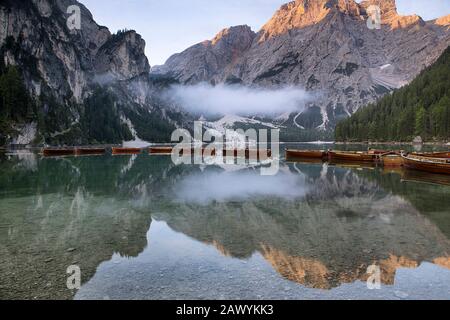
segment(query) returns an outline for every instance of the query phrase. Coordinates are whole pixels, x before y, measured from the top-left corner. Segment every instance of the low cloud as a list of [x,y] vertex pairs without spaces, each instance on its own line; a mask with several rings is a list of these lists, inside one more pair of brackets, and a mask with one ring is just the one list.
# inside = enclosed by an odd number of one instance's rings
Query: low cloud
[[289,112],[291,113],[303,110],[306,102],[311,98],[304,90],[294,87],[287,87],[274,89],[260,88],[254,88],[238,85],[220,85],[214,86],[205,83],[191,86],[173,86],[167,93],[167,98],[189,112],[197,114],[226,115],[226,114],[243,115],[277,115]]

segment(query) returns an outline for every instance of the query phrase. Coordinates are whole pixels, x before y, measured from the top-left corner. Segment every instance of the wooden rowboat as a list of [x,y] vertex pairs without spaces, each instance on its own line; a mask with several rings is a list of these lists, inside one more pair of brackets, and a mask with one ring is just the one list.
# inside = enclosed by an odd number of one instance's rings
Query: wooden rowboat
[[399,167],[403,166],[403,158],[400,156],[402,155],[392,154],[387,154],[382,156],[382,161],[384,166],[387,167]]
[[75,155],[75,149],[62,149],[48,148],[44,148],[42,151],[43,156],[47,157],[58,156],[70,156]]
[[424,157],[412,155],[407,156],[403,155],[402,157],[404,161],[404,166],[409,169],[412,169],[432,173],[446,174],[450,174],[450,159],[442,158],[444,159],[436,158]]
[[139,148],[123,148],[113,147],[112,150],[112,154],[115,155],[135,154],[139,154],[141,153],[141,149]]
[[369,162],[375,162],[379,160],[379,155],[375,154],[370,154],[367,152],[360,152],[340,151],[329,151],[328,156],[329,154],[329,160],[332,161],[342,161]]
[[167,155],[170,155],[172,153],[173,149],[173,147],[153,147],[149,148],[149,154]]
[[286,149],[286,158],[307,158],[318,159],[322,159],[326,158],[328,154],[326,151],[320,150],[302,150]]
[[433,158],[449,158],[450,160],[450,152],[424,152],[426,153],[418,152],[413,152],[412,155],[417,156]]
[[106,153],[106,149],[104,148],[78,148],[75,150],[75,154],[78,155],[100,155]]
[[381,155],[391,153],[391,151],[382,150],[370,149],[368,150],[368,154],[377,155]]

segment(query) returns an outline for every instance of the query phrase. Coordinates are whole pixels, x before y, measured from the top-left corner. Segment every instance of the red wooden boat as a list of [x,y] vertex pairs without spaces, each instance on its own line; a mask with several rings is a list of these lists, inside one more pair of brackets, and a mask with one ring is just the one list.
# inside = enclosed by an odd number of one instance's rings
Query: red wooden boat
[[59,149],[53,148],[45,148],[42,150],[42,154],[46,157],[59,156],[70,156],[75,155],[75,149],[64,148]]
[[106,149],[104,148],[77,148],[75,151],[76,155],[100,155],[106,153]]
[[141,153],[141,149],[139,148],[125,148],[113,147],[112,150],[112,154],[115,155],[135,154],[139,154]]
[[434,158],[449,158],[450,160],[450,152],[414,152],[410,155],[425,157]]
[[367,152],[362,152],[340,151],[329,151],[328,153],[330,162],[331,161],[348,161],[353,162],[351,161],[358,162],[375,162],[379,160],[379,155],[375,154],[371,154]]
[[387,167],[398,167],[403,166],[403,157],[402,159],[401,155],[395,154],[385,154],[387,155],[382,155],[381,158],[384,166]]
[[172,154],[173,148],[174,147],[150,147],[149,150],[149,154],[164,155],[168,155]]
[[368,154],[371,154],[380,155],[392,153],[392,151],[380,150],[373,149],[369,149],[368,152]]
[[414,155],[406,155],[408,156],[403,155],[402,157],[404,161],[404,166],[409,169],[412,169],[432,173],[446,174],[450,174],[450,159],[442,158],[443,159],[438,158],[434,158],[418,156]]

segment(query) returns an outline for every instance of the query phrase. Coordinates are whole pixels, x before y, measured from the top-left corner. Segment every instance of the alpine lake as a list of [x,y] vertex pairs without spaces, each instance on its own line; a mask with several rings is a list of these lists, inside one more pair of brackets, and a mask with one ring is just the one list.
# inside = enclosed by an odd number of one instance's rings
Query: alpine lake
[[[282,144],[279,173],[273,176],[263,176],[256,165],[174,165],[170,156],[132,155],[112,155],[46,158],[29,151],[0,152],[0,299],[366,299],[450,299],[450,176],[425,174],[400,168],[388,169],[378,166],[342,165],[323,162],[291,162],[284,159],[283,148],[347,148],[343,146],[325,145]],[[78,266],[81,273],[81,288],[72,290],[67,287],[70,266]],[[379,287],[368,286],[375,270]],[[368,149],[361,145],[354,148]]]

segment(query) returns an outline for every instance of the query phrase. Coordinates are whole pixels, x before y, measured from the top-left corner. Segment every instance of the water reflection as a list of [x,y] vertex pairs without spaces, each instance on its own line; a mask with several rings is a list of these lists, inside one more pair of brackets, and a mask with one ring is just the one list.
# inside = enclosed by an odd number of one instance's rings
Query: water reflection
[[386,191],[373,182],[352,171],[329,168],[304,166],[301,171],[307,174],[310,187],[304,198],[288,201],[284,198],[249,200],[243,202],[221,203],[205,207],[191,203],[174,205],[167,213],[154,214],[155,218],[166,221],[172,229],[188,235],[203,242],[215,245],[219,251],[228,256],[247,259],[257,251],[285,278],[312,288],[328,289],[358,280],[365,280],[367,267],[375,262],[382,268],[382,283],[393,284],[396,270],[401,267],[418,267],[422,261],[428,261],[444,266],[448,266],[448,251],[450,243],[447,237],[404,198]]
[[257,200],[266,197],[275,197],[287,200],[299,197],[304,196],[307,190],[304,176],[297,175],[290,172],[282,172],[275,176],[261,176],[259,170],[251,170],[243,169],[238,171],[208,171],[191,175],[182,179],[174,188],[174,198],[181,201],[186,202],[198,203],[205,205],[215,202],[238,201],[243,201],[252,199]]
[[[0,158],[0,252],[1,298],[72,298],[75,293],[65,288],[67,265],[79,264],[83,272],[83,287],[77,298],[102,298],[106,291],[111,298],[221,297],[221,293],[212,287],[211,278],[221,282],[222,296],[230,298],[284,298],[329,297],[346,298],[366,294],[359,282],[367,279],[366,268],[374,263],[381,267],[383,284],[396,288],[400,270],[407,268],[417,272],[405,281],[416,287],[422,285],[413,278],[425,275],[425,261],[437,268],[427,278],[430,283],[438,280],[443,289],[421,290],[425,296],[442,298],[442,292],[448,292],[450,284],[450,206],[449,187],[444,185],[416,183],[411,179],[405,179],[401,172],[384,172],[379,169],[355,169],[308,163],[284,164],[279,174],[273,177],[260,176],[259,171],[251,168],[176,166],[167,157],[133,156],[113,157],[107,156],[57,159],[43,159],[34,155]],[[250,290],[248,283],[262,282],[265,278],[268,282]],[[187,280],[181,281],[182,274]]]

